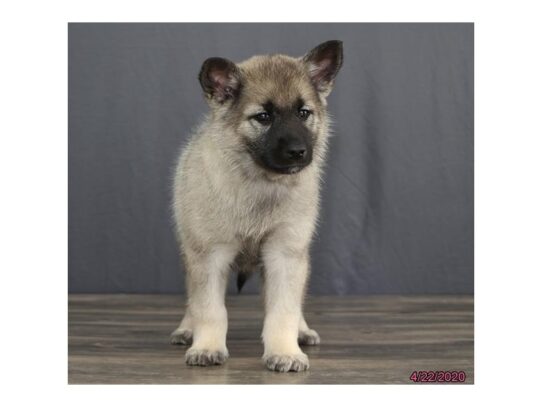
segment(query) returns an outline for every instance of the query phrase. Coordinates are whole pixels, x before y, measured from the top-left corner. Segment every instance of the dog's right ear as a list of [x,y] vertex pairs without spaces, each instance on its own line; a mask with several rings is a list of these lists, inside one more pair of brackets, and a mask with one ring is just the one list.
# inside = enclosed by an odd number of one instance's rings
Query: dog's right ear
[[199,80],[205,95],[208,100],[212,100],[222,104],[237,97],[239,93],[241,85],[241,77],[239,69],[232,61],[222,58],[214,57],[207,59],[203,64],[199,76]]

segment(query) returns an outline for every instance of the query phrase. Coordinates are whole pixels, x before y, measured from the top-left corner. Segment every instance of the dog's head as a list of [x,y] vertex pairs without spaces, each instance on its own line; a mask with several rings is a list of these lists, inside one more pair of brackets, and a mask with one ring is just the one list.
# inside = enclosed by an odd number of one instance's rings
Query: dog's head
[[200,72],[199,79],[212,111],[214,122],[224,127],[224,137],[234,138],[230,140],[220,140],[223,146],[251,156],[254,164],[268,172],[283,174],[294,174],[308,166],[324,147],[326,141],[321,139],[327,134],[327,122],[326,99],[332,88],[334,80],[342,64],[343,57],[341,41],[328,41],[318,46],[302,57],[296,58],[283,55],[254,56],[238,65],[224,58],[210,58],[205,61]]

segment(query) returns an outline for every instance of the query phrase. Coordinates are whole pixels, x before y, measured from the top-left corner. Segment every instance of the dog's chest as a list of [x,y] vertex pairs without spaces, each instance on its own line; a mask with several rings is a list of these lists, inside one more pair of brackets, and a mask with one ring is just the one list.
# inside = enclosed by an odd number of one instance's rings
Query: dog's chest
[[252,194],[248,193],[238,196],[236,200],[237,204],[233,209],[235,215],[237,227],[237,234],[244,240],[257,241],[261,240],[264,235],[288,213],[288,198],[277,193],[273,194],[263,194],[253,190]]

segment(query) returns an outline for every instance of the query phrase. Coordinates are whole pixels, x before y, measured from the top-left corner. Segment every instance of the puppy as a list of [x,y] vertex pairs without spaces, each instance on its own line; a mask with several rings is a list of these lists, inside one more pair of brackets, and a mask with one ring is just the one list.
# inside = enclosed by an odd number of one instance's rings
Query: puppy
[[326,153],[329,121],[325,103],[343,61],[342,42],[329,40],[299,58],[282,55],[256,56],[237,64],[223,58],[209,58],[204,62],[198,78],[211,110],[180,156],[175,175],[173,208],[177,234],[185,267],[188,296],[187,311],[179,326],[172,334],[172,343],[191,344],[185,356],[186,364],[204,366],[224,363],[229,356],[226,345],[227,321],[225,294],[230,270],[237,271],[239,289],[251,271],[261,270],[263,275],[265,314],[262,336],[264,347],[263,362],[268,369],[281,372],[306,370],[309,366],[308,358],[299,345],[314,345],[320,342],[318,334],[307,325],[302,313],[302,304],[309,271],[309,248],[319,209],[319,182]]

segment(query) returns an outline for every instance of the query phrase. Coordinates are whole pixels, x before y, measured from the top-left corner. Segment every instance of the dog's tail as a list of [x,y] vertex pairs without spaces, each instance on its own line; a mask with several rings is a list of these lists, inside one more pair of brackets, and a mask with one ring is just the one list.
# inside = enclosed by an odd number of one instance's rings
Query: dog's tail
[[247,280],[249,279],[252,273],[250,272],[243,271],[239,271],[237,275],[237,285],[238,293],[240,293]]
[[250,263],[250,267],[242,267],[237,270],[237,285],[238,293],[240,293],[242,289],[245,284],[254,273],[260,273],[262,280],[264,277],[263,270],[264,272],[264,267],[262,262],[255,262],[251,264]]
[[234,265],[234,269],[237,273],[237,285],[238,293],[240,293],[244,285],[255,272],[260,273],[263,277],[263,272],[264,268],[262,258],[256,250],[249,250],[242,255],[237,257]]

